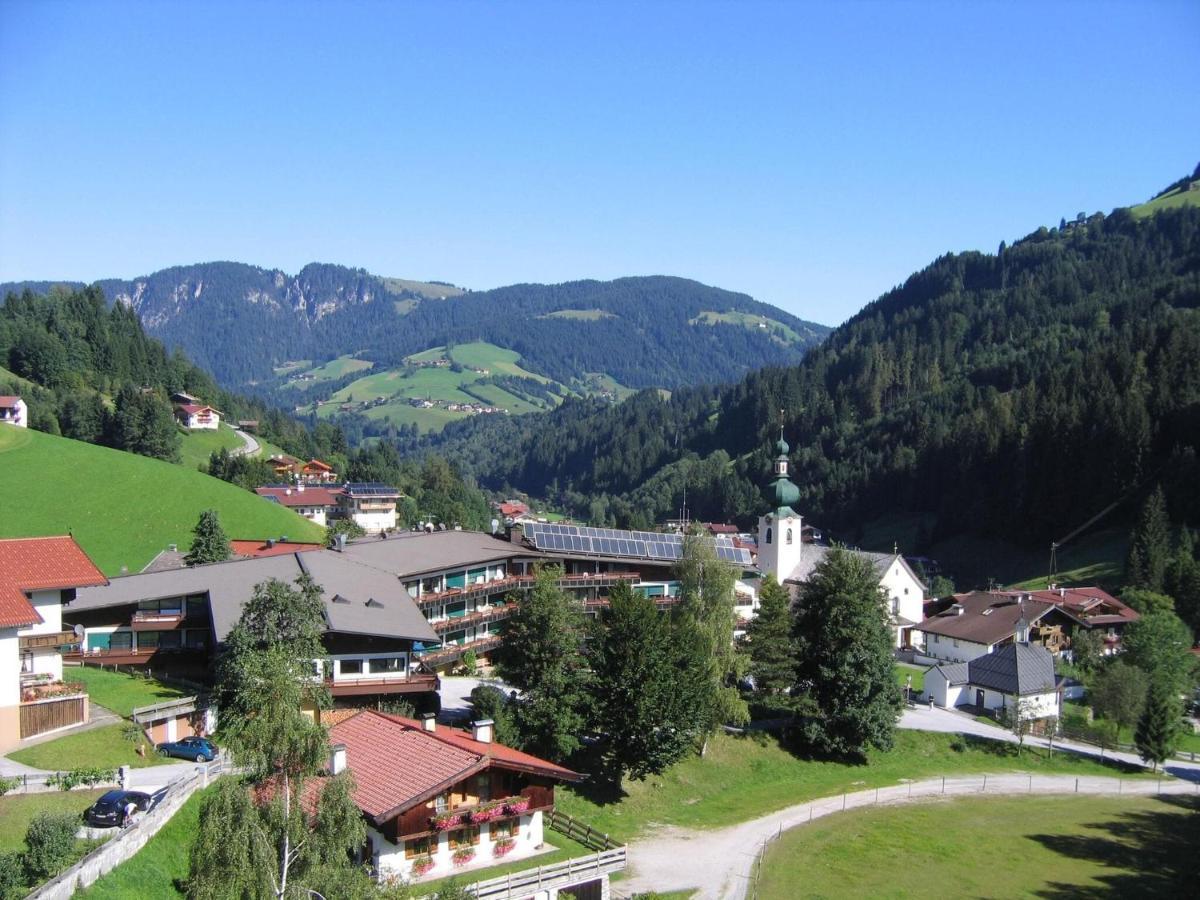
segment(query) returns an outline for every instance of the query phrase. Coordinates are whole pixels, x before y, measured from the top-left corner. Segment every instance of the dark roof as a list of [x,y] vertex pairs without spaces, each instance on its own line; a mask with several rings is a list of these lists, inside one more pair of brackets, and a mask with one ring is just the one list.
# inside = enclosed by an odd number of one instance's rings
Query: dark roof
[[542,554],[513,543],[505,539],[478,532],[449,530],[432,532],[407,532],[390,535],[387,540],[372,539],[349,542],[342,553],[351,560],[402,577],[508,559],[515,556],[539,558]]
[[920,631],[983,644],[993,644],[1015,635],[1017,622],[1023,617],[1029,625],[1037,621],[1053,608],[1050,604],[1033,601],[1023,601],[1017,596],[1001,593],[979,591],[966,594],[954,595],[954,604],[944,611],[927,619],[916,627]]
[[1040,644],[1014,643],[975,658],[967,663],[970,684],[1012,695],[1024,695],[1049,692],[1055,690],[1056,680],[1052,655]]
[[[329,631],[433,641],[438,637],[397,578],[377,569],[358,564],[331,550],[313,550],[285,555],[246,559],[114,578],[107,586],[81,589],[65,611],[68,616],[71,612],[134,604],[140,601],[207,592],[216,640],[223,641],[241,615],[242,606],[258,583],[273,578],[290,583],[306,571],[322,589]],[[334,602],[335,595],[351,602]]]
[[[793,571],[783,580],[798,583],[807,582],[814,570],[832,549],[825,545],[813,543],[802,543],[801,560]],[[886,575],[893,563],[897,563],[907,570],[924,592],[926,588],[901,555],[896,554],[872,552],[846,548],[846,552],[867,560],[881,579]]]

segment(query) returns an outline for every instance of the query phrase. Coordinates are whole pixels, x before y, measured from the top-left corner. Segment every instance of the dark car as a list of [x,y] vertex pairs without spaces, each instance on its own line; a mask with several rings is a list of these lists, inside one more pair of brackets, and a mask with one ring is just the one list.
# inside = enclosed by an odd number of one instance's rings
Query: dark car
[[118,790],[113,790],[105,793],[85,812],[84,817],[87,825],[95,827],[110,827],[125,824],[127,806],[132,803],[138,811],[148,810],[152,803],[152,795],[143,792]]
[[164,756],[178,757],[199,762],[208,762],[214,760],[219,753],[219,748],[209,739],[196,736],[191,736],[175,742],[160,743],[156,747],[158,753]]

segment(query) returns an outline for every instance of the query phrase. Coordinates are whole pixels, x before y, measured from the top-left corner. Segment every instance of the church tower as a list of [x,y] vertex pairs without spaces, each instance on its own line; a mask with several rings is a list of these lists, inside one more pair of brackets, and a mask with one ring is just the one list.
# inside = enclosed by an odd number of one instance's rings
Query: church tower
[[777,454],[773,469],[774,478],[768,489],[768,496],[775,509],[759,518],[758,535],[758,567],[764,574],[773,573],[780,583],[790,576],[800,563],[802,551],[802,517],[796,513],[792,507],[798,500],[800,495],[799,489],[789,478],[789,446],[783,438],[782,429],[780,439],[776,444]]

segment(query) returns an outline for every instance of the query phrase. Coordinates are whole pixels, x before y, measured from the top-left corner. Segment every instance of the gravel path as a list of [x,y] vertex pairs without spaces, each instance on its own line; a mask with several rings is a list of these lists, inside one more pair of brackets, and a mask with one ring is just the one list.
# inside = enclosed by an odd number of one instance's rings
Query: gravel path
[[1171,779],[1163,782],[1102,777],[1008,775],[925,780],[877,790],[872,789],[800,804],[745,823],[711,831],[665,828],[629,846],[630,876],[614,885],[614,896],[628,897],[639,891],[697,889],[698,900],[743,900],[753,874],[753,863],[764,841],[789,829],[827,815],[875,805],[914,802],[934,802],[942,796],[1048,794],[1134,795],[1200,793],[1200,783]]
[[260,444],[255,438],[246,432],[241,430],[235,429],[235,434],[242,440],[243,445],[230,451],[230,456],[256,456],[260,450]]

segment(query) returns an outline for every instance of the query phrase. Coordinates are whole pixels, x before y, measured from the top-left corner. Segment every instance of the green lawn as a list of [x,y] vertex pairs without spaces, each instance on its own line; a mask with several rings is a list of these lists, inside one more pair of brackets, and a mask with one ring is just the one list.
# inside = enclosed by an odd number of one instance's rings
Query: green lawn
[[792,328],[778,321],[760,315],[734,310],[726,312],[704,311],[688,322],[693,325],[699,324],[714,325],[718,323],[736,325],[752,330],[761,330],[784,342],[791,343],[799,341],[800,337]]
[[1194,797],[1132,798],[1058,796],[1054,797],[974,798],[885,807],[831,816],[788,832],[768,849],[756,895],[764,900],[829,897],[1183,897],[1195,890],[1195,847],[1200,840],[1200,806]]
[[894,663],[894,671],[897,682],[902,689],[906,686],[908,676],[912,679],[911,688],[914,695],[923,692],[925,677],[928,667],[910,665],[902,663]]
[[55,813],[67,812],[79,815],[108,789],[53,792],[15,795],[11,794],[0,797],[0,852],[24,849],[24,837],[29,824],[38,813],[44,811]]
[[1019,757],[1014,744],[956,735],[897,730],[895,748],[888,752],[871,752],[868,765],[798,759],[773,741],[720,735],[711,740],[706,758],[689,757],[664,774],[624,785],[626,795],[617,803],[598,802],[570,789],[560,789],[556,798],[561,810],[620,840],[628,840],[644,828],[657,824],[691,827],[719,827],[743,821],[801,802],[865,788],[895,785],[906,779],[916,780],[938,776],[1009,772],[1054,773],[1077,775],[1118,775],[1129,771],[1058,751],[1049,759],[1045,751],[1027,746]]
[[181,430],[182,438],[180,446],[182,464],[190,469],[206,468],[212,453],[222,449],[231,450],[242,446],[242,442],[232,427],[222,422],[217,430]]
[[[249,491],[177,465],[25,429],[6,428],[0,431],[0,464],[4,472],[4,514],[0,515],[0,537],[22,537],[71,533],[106,575],[118,575],[123,565],[131,572],[139,571],[171,542],[186,549],[201,511],[216,508],[225,531],[231,538],[266,538],[287,534],[297,541],[322,541],[324,529],[275,503],[269,503]],[[136,515],[127,513],[132,497],[137,499]]]
[[72,666],[64,668],[64,681],[83,683],[92,702],[127,718],[131,715],[133,709],[154,704],[187,695],[185,691],[164,684],[152,678],[128,674],[109,669],[105,670],[92,666]]
[[134,897],[144,900],[175,900],[185,895],[175,885],[187,877],[191,847],[199,828],[199,814],[203,799],[213,787],[195,792],[153,838],[133,857],[101,878],[89,888],[74,896],[91,900],[123,900]]
[[23,764],[44,770],[63,771],[86,767],[114,768],[123,764],[136,768],[163,764],[178,761],[162,757],[151,751],[143,758],[135,752],[136,745],[124,737],[122,723],[73,733],[8,754],[9,758]]
[[[352,355],[343,355],[314,368],[310,368],[302,372],[297,371],[292,373],[292,378],[286,383],[285,387],[306,390],[318,386],[323,382],[335,380],[347,374],[368,370],[375,365],[372,361],[358,358]],[[303,381],[300,376],[305,376]]]
[[1142,204],[1131,207],[1130,211],[1137,218],[1147,217],[1160,210],[1192,205],[1200,205],[1200,190],[1188,190],[1186,186],[1163,196]]
[[575,321],[585,321],[592,322],[617,317],[614,313],[596,308],[598,309],[571,309],[557,310],[538,317],[539,318],[557,318]]
[[491,375],[502,374],[531,378],[543,383],[548,383],[552,380],[527,370],[519,366],[520,356],[516,351],[502,348],[487,342],[478,341],[470,343],[455,345],[450,353],[450,358],[461,365],[489,370]]

